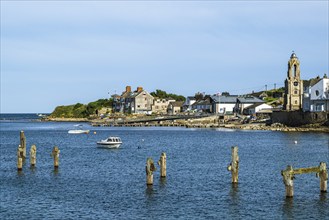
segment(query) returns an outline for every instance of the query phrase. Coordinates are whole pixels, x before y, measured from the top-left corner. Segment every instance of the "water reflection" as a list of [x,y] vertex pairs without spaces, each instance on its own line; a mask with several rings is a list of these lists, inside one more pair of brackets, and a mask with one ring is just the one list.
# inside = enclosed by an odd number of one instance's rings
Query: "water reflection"
[[164,188],[166,186],[167,180],[165,177],[160,177],[160,188]]
[[283,215],[284,219],[293,219],[294,215],[293,208],[294,208],[293,203],[293,198],[289,197],[286,197],[283,204]]
[[239,194],[238,183],[232,183],[229,195],[230,195],[231,199],[231,201],[234,203],[232,204],[237,204],[239,200]]
[[146,189],[145,190],[145,195],[149,198],[150,196],[151,198],[154,193],[153,186],[154,185],[147,185]]

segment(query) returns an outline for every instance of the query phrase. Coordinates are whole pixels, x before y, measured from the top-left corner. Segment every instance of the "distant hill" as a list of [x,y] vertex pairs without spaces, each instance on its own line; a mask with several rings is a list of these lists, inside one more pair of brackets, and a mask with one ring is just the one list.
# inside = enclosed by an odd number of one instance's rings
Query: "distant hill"
[[104,107],[108,108],[113,106],[112,105],[113,101],[111,98],[110,100],[106,99],[99,99],[99,100],[92,102],[88,103],[87,105],[79,103],[73,105],[61,106],[57,106],[54,111],[50,114],[50,117],[55,118],[88,118],[92,115],[95,115],[98,111]]

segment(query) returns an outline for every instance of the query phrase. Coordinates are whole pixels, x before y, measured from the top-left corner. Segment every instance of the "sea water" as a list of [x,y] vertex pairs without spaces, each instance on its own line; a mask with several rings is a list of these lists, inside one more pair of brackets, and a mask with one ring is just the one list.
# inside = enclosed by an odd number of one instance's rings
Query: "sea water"
[[[329,135],[325,133],[312,133],[265,131],[247,131],[224,129],[193,129],[169,127],[149,127],[145,128],[117,127],[92,127],[84,122],[84,128],[92,131],[88,134],[71,135],[67,131],[74,128],[74,123],[42,122],[21,119],[17,116],[8,120],[1,120],[0,163],[0,219],[7,219],[220,219],[328,219],[329,213],[328,193],[320,193],[319,180],[314,174],[296,175],[294,182],[295,195],[292,199],[285,199],[285,188],[280,171],[291,165],[295,168],[317,166],[322,161],[329,165]],[[37,159],[36,168],[30,169],[28,157],[22,171],[18,173],[16,164],[17,158],[16,154],[21,130],[25,132],[28,156],[31,144],[37,145]],[[163,152],[167,153],[167,177],[161,179],[158,164],[154,176],[154,186],[147,186],[145,169],[147,157],[152,157],[156,164]],[[226,169],[231,160],[231,146],[239,146],[239,184],[231,185],[231,173]],[[123,142],[119,149],[109,149],[97,148],[96,142],[109,136],[120,136]],[[60,148],[59,171],[54,171],[51,152],[54,145]]]

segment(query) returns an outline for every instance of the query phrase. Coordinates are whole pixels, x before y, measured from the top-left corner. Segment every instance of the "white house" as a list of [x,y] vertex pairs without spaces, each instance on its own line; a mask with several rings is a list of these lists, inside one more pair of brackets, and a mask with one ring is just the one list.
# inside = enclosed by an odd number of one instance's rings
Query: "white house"
[[267,112],[267,113],[272,111],[273,107],[267,104],[263,103],[258,103],[251,105],[245,108],[244,109],[243,113],[247,115],[253,115],[259,112]]
[[210,98],[213,100],[213,113],[225,114],[233,114],[234,109],[236,104],[237,98],[238,96],[231,95],[227,96],[217,95],[215,95]]
[[303,105],[303,111],[318,112],[325,111],[329,111],[329,80],[326,75],[322,79],[318,78],[316,79],[318,79],[315,83],[311,83],[307,86],[304,88]]
[[310,99],[310,111],[313,112],[325,111],[329,111],[329,79],[327,78],[323,78],[311,88]]
[[192,105],[196,102],[196,98],[191,96],[188,96],[186,99],[186,100],[183,105],[183,111],[187,111],[192,110]]
[[264,101],[258,98],[251,96],[240,96],[237,98],[236,107],[235,105],[236,111],[240,114],[242,114],[244,111],[244,109],[252,105],[256,104],[260,104],[264,103]]

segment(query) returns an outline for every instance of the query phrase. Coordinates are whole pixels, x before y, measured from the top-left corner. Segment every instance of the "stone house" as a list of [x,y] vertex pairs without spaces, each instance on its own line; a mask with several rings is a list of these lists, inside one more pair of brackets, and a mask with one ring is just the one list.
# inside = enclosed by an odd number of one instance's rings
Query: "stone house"
[[137,90],[133,92],[130,93],[125,99],[125,112],[128,113],[147,114],[147,113],[152,111],[152,108],[154,97],[151,95],[141,87],[137,87]]
[[171,115],[175,115],[181,112],[182,112],[183,103],[185,102],[181,101],[173,101],[175,102],[170,102],[168,106],[168,114]]
[[115,98],[113,101],[113,109],[118,112],[126,113],[130,113],[145,114],[152,111],[152,108],[154,97],[152,96],[146,91],[141,87],[137,87],[137,91],[131,91],[131,87],[130,86],[126,86],[126,90],[123,92],[121,96],[115,95],[111,97]]
[[171,102],[175,102],[175,100],[173,99],[166,99],[154,98],[153,104],[152,107],[152,113],[161,114],[167,114],[169,105]]

